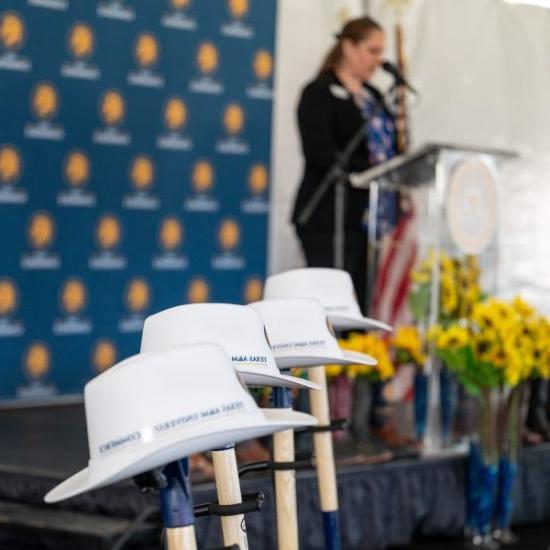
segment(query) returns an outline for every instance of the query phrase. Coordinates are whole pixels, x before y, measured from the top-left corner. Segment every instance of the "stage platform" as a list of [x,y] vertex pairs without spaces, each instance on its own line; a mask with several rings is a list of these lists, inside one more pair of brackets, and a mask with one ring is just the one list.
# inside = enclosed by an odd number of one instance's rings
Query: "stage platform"
[[[44,494],[57,483],[86,465],[88,456],[83,406],[72,405],[46,408],[7,410],[0,410],[0,528],[14,513],[14,506],[48,516],[42,522],[52,521],[51,511],[55,510],[62,522],[90,519],[90,523],[104,522],[104,530],[111,530],[111,542],[143,511],[158,504],[154,494],[141,494],[133,482],[125,482],[80,496],[55,506],[45,506],[42,501]],[[461,456],[402,460],[373,466],[356,466],[339,469],[338,478],[343,545],[346,550],[387,548],[407,545],[417,537],[460,536],[464,522],[464,492],[465,458]],[[516,490],[514,524],[547,523],[550,519],[550,445],[546,444],[523,451]],[[318,504],[315,474],[312,470],[297,473],[298,484],[301,550],[323,549],[323,543]],[[242,480],[243,493],[262,491],[267,498],[262,512],[247,515],[247,523],[251,547],[266,550],[275,548],[274,505],[272,483],[267,475]],[[213,548],[221,545],[219,521],[216,517],[197,519],[197,534],[201,548]],[[210,483],[194,485],[195,504],[214,499],[214,486]],[[98,535],[94,548],[110,547]],[[63,548],[53,542],[51,548]],[[0,549],[5,543],[0,536]],[[79,550],[87,547],[79,543]]]

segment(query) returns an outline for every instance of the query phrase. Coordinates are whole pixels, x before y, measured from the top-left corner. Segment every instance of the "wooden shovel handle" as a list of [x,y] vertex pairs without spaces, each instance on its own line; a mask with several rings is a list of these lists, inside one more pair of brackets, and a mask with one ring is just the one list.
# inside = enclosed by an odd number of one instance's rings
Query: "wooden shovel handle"
[[[277,525],[278,547],[281,550],[298,550],[299,546],[295,470],[277,470],[274,472],[275,484],[276,510]],[[292,462],[295,460],[294,443],[294,430],[286,430],[273,434],[274,450],[274,462]]]
[[[212,454],[218,500],[221,505],[242,503],[242,498],[236,457],[234,447],[228,449],[213,451]],[[241,550],[248,550],[248,543],[244,515],[239,515],[235,516],[222,516],[221,519],[224,544],[227,546],[238,545]]]
[[168,550],[197,550],[197,546],[196,541],[194,528],[193,524],[188,526],[175,528],[170,528],[166,529],[166,541]]
[[[334,458],[332,436],[330,431],[314,433],[314,443],[321,509],[324,512],[334,511],[338,509],[338,503],[336,473]],[[309,380],[319,385],[321,390],[315,391],[310,391],[311,413],[317,418],[319,425],[325,426],[330,424],[330,417],[328,395],[325,368],[321,366],[308,369],[308,374]]]

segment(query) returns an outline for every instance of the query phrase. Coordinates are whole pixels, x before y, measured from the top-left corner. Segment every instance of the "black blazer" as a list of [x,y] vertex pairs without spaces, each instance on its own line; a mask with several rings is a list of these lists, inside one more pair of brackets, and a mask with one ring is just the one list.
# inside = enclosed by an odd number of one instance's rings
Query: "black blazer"
[[[351,94],[349,94],[333,72],[327,72],[320,75],[303,89],[298,109],[298,122],[305,162],[304,174],[296,198],[292,218],[292,223],[297,224],[297,218],[335,159],[337,154],[343,150],[365,121]],[[361,223],[364,211],[368,203],[368,191],[352,188],[348,182],[345,221],[346,230],[361,230]],[[334,191],[331,187],[318,204],[306,227],[318,230],[332,231],[334,222]],[[348,172],[361,172],[369,167],[366,136],[361,141],[351,156],[348,168]],[[375,96],[383,104],[383,99],[379,91],[370,86],[365,85]]]

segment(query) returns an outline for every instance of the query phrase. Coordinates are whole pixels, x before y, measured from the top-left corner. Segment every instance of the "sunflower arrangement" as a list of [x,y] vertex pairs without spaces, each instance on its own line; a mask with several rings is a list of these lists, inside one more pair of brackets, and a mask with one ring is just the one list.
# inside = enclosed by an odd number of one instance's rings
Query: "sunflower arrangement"
[[[351,378],[360,377],[366,377],[373,381],[384,381],[389,379],[394,376],[395,368],[392,359],[388,342],[375,333],[351,333],[348,338],[339,340],[339,344],[341,348],[368,354],[377,360],[378,364],[374,366],[360,365],[353,365],[346,367],[344,372]],[[327,378],[334,378],[342,373],[342,367],[337,365],[328,365],[325,367]]]
[[417,368],[422,368],[426,360],[426,356],[424,350],[424,344],[419,331],[417,327],[413,326],[401,326],[396,331],[395,335],[391,338],[390,343],[394,353],[395,363],[399,365],[402,364],[414,364]]
[[[444,252],[439,252],[439,271],[440,275],[439,292],[439,310],[440,322],[445,325],[461,318],[467,318],[471,315],[474,305],[483,297],[479,280],[481,272],[477,258],[473,256],[465,256],[461,258],[452,258]],[[426,322],[429,316],[433,267],[436,260],[436,254],[431,250],[428,255],[411,274],[412,288],[409,298],[412,314],[418,322]]]
[[547,379],[550,378],[550,323],[547,318],[538,314],[534,308],[517,296],[512,302],[511,306],[515,313],[521,321],[521,326],[518,331],[517,342],[519,347],[518,351],[522,356],[524,367],[523,369],[524,379],[538,377]]
[[523,381],[535,376],[550,377],[550,324],[547,319],[537,314],[532,307],[517,297],[510,303],[492,298],[474,305],[468,321],[463,320],[452,323],[445,327],[439,326],[434,327],[429,331],[428,338],[434,343],[437,356],[441,358],[449,369],[457,373],[459,379],[469,392],[477,395],[481,389],[502,386],[515,387]]

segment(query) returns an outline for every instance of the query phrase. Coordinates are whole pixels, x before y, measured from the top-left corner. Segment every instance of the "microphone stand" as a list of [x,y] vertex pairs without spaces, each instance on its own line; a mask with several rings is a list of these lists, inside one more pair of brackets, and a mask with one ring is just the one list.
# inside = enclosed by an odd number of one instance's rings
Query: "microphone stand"
[[300,213],[298,217],[298,224],[302,226],[308,222],[319,203],[330,187],[334,185],[335,191],[335,209],[334,226],[333,249],[333,264],[336,269],[344,269],[344,260],[345,238],[344,228],[345,224],[345,212],[346,184],[348,177],[347,165],[352,154],[364,137],[368,121],[364,121],[356,132],[346,146],[343,152],[338,153],[335,160],[323,178],[321,182]]

